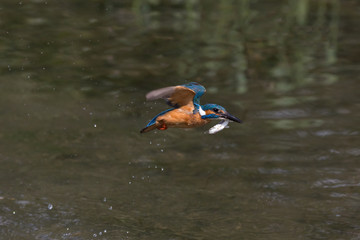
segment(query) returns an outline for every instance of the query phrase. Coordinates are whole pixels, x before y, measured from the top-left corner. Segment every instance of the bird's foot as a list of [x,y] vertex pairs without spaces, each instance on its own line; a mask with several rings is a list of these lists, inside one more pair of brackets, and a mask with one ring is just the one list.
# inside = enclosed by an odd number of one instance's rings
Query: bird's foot
[[168,128],[164,122],[163,124],[158,127],[159,130],[166,130]]

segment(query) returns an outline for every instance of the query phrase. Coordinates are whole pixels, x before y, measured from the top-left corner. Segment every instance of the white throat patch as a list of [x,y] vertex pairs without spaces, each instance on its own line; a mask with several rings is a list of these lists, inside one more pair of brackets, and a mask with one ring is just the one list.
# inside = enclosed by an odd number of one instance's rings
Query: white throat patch
[[200,107],[202,106],[199,106],[199,112],[201,116],[202,116],[206,115],[205,111]]

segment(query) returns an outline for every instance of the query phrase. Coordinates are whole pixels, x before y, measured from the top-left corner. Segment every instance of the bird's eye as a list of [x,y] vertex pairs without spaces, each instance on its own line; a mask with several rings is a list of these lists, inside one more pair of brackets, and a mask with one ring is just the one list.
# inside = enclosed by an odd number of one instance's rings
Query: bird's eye
[[219,109],[217,108],[213,108],[213,110],[215,113],[219,112]]

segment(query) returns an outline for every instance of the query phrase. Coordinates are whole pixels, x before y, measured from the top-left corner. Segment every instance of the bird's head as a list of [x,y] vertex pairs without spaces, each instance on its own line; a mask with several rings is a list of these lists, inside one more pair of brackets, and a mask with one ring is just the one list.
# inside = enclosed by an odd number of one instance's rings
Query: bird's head
[[236,122],[241,123],[242,121],[236,117],[228,113],[225,108],[219,105],[215,104],[206,104],[201,106],[202,109],[205,113],[205,115],[202,115],[202,119],[219,119],[217,120],[223,119],[221,120],[226,119]]

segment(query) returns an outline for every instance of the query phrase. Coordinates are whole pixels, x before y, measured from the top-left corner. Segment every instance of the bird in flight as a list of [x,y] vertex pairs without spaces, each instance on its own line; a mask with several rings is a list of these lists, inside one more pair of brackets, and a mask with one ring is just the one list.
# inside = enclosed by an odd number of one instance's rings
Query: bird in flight
[[227,126],[230,121],[241,123],[241,120],[227,112],[224,107],[216,104],[210,104],[200,105],[200,98],[206,91],[205,87],[195,82],[184,84],[183,85],[171,86],[151,91],[146,95],[146,99],[149,100],[164,99],[172,108],[164,111],[156,115],[139,133],[145,133],[155,129],[164,130],[168,128],[191,128],[203,126],[213,120],[222,120],[210,129],[208,133],[213,134],[222,130]]

